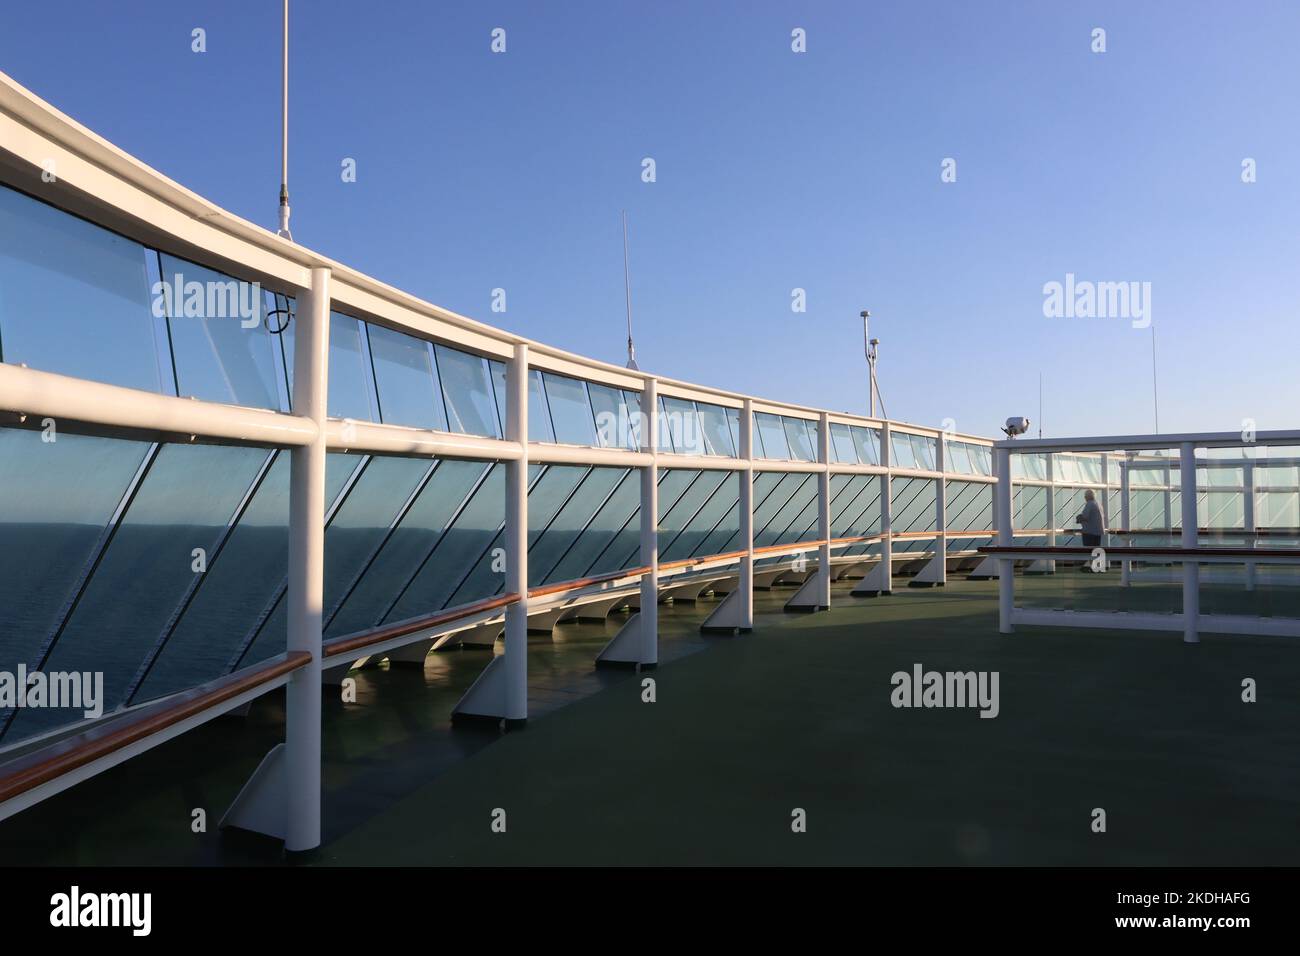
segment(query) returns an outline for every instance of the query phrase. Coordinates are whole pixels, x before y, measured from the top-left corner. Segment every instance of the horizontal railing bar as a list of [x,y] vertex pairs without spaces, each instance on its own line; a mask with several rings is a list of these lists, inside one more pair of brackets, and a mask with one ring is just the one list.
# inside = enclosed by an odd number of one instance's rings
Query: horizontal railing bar
[[347,635],[324,641],[322,645],[322,654],[326,660],[355,652],[362,649],[420,631],[458,622],[485,613],[507,607],[520,601],[522,597],[516,593],[508,593],[468,604]]
[[185,720],[306,666],[312,660],[309,653],[300,651],[283,654],[254,666],[165,699],[100,726],[96,726],[24,755],[0,766],[0,804],[171,727]]
[[86,380],[0,362],[0,411],[27,417],[26,427],[37,427],[44,418],[54,419],[56,430],[74,433],[111,434],[139,439],[185,441],[197,438],[261,446],[290,447],[308,445],[315,437],[317,428],[310,419],[275,411],[182,398]]
[[331,450],[396,455],[491,461],[502,460],[517,460],[523,456],[518,443],[476,435],[438,431],[406,426],[335,419],[330,419],[326,425],[327,447]]
[[[1145,557],[1166,558],[1190,558],[1213,560],[1217,563],[1253,562],[1259,560],[1277,559],[1300,563],[1300,547],[1293,549],[1205,548],[1125,547],[1109,549],[1108,557],[1112,560],[1126,560]],[[1055,556],[1087,558],[1092,555],[1094,548],[1087,546],[1065,546],[1049,547],[1027,546],[984,546],[976,549],[981,553],[993,556],[1018,556],[1051,558]]]

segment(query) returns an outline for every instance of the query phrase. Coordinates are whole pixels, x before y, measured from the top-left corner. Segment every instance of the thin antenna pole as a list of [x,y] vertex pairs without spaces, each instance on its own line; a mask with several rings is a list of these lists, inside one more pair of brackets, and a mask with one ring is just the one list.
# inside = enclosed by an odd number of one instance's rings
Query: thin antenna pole
[[630,288],[629,254],[628,249],[628,232],[626,211],[622,210],[622,217],[625,282],[626,313],[627,323],[627,346],[628,358],[626,367],[634,370],[638,369],[635,357],[635,352],[632,329],[632,312]]
[[1151,329],[1152,365],[1153,401],[1154,423],[1154,433],[1159,435],[1158,402],[1157,366],[1156,357],[1156,343],[1155,328],[1152,324]]
[[1042,439],[1043,409],[1043,378],[1041,370],[1039,376],[1039,399],[1038,420],[1039,424],[1038,429],[1038,437]]
[[289,40],[289,0],[283,0],[282,92],[282,164],[279,200],[279,228],[276,234],[292,242],[292,237],[289,226],[290,214],[289,198],[287,185],[288,173],[288,86],[289,79],[288,66]]

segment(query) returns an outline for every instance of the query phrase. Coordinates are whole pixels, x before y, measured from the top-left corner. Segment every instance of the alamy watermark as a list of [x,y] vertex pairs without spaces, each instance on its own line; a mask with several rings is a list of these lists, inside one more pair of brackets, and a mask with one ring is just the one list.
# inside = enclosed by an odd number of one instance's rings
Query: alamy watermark
[[86,719],[95,719],[103,715],[103,672],[51,672],[33,671],[29,673],[25,665],[19,664],[16,672],[0,670],[0,709],[46,708],[51,709],[80,709]]
[[173,274],[171,282],[159,281],[154,283],[152,289],[152,311],[155,318],[238,318],[242,328],[251,329],[260,325],[262,310],[262,290],[259,282],[251,283],[233,279],[225,280],[187,281],[180,272]]
[[1110,318],[1129,319],[1134,328],[1141,329],[1149,327],[1151,322],[1151,283],[1147,281],[1094,282],[1087,280],[1076,280],[1074,273],[1067,273],[1064,282],[1050,281],[1043,285],[1043,315],[1049,318]]
[[999,671],[940,672],[923,670],[922,664],[915,662],[911,672],[897,671],[891,677],[891,705],[896,708],[980,708],[980,718],[996,718],[1000,712],[999,689]]

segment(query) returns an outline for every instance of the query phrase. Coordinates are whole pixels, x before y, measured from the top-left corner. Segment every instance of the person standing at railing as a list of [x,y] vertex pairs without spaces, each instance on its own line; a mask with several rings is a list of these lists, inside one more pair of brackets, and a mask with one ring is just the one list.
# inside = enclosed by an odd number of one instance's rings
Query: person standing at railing
[[1082,512],[1074,519],[1080,526],[1083,547],[1101,547],[1104,530],[1104,525],[1102,511],[1095,498],[1095,493],[1091,490],[1085,490],[1084,495],[1085,503]]

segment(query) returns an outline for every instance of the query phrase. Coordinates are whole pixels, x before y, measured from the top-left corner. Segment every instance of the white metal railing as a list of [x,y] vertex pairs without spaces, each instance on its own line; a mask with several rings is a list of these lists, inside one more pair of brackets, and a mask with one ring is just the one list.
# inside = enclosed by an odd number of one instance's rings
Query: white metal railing
[[[802,544],[754,549],[753,482],[755,472],[817,474],[817,571],[807,587],[815,606],[829,606],[832,551],[846,546],[830,540],[830,478],[834,475],[876,475],[881,483],[879,547],[884,590],[888,591],[892,552],[891,486],[894,479],[915,478],[935,484],[935,528],[931,575],[942,584],[946,558],[946,485],[951,482],[994,484],[994,476],[945,470],[945,440],[991,449],[986,438],[748,396],[622,368],[525,339],[415,298],[226,212],[138,162],[0,74],[0,181],[40,196],[51,204],[154,248],[173,253],[297,299],[292,414],[161,395],[0,363],[0,424],[26,426],[53,417],[61,431],[163,442],[219,443],[289,449],[291,461],[287,604],[289,653],[297,663],[288,683],[286,743],[259,771],[286,781],[281,835],[290,851],[315,847],[320,839],[320,748],[322,648],[324,467],[327,450],[506,463],[505,539],[507,591],[519,597],[505,605],[505,655],[494,660],[459,705],[458,713],[514,720],[527,719],[527,469],[530,463],[569,463],[637,469],[641,475],[640,610],[602,655],[602,659],[652,667],[657,661],[657,596],[660,590],[657,527],[658,471],[666,467],[734,471],[741,474],[738,584],[714,622],[741,630],[752,627],[755,555],[796,552]],[[330,310],[506,363],[507,397],[504,438],[494,438],[326,416]],[[645,417],[637,450],[527,441],[528,376],[533,368],[640,393]],[[675,454],[658,448],[658,396],[710,403],[740,411],[740,445],[737,458]],[[819,440],[818,461],[774,460],[754,456],[754,416],[762,412],[815,422]],[[830,429],[835,424],[867,427],[880,432],[879,464],[834,461]],[[893,467],[892,431],[934,441],[935,467]]]

